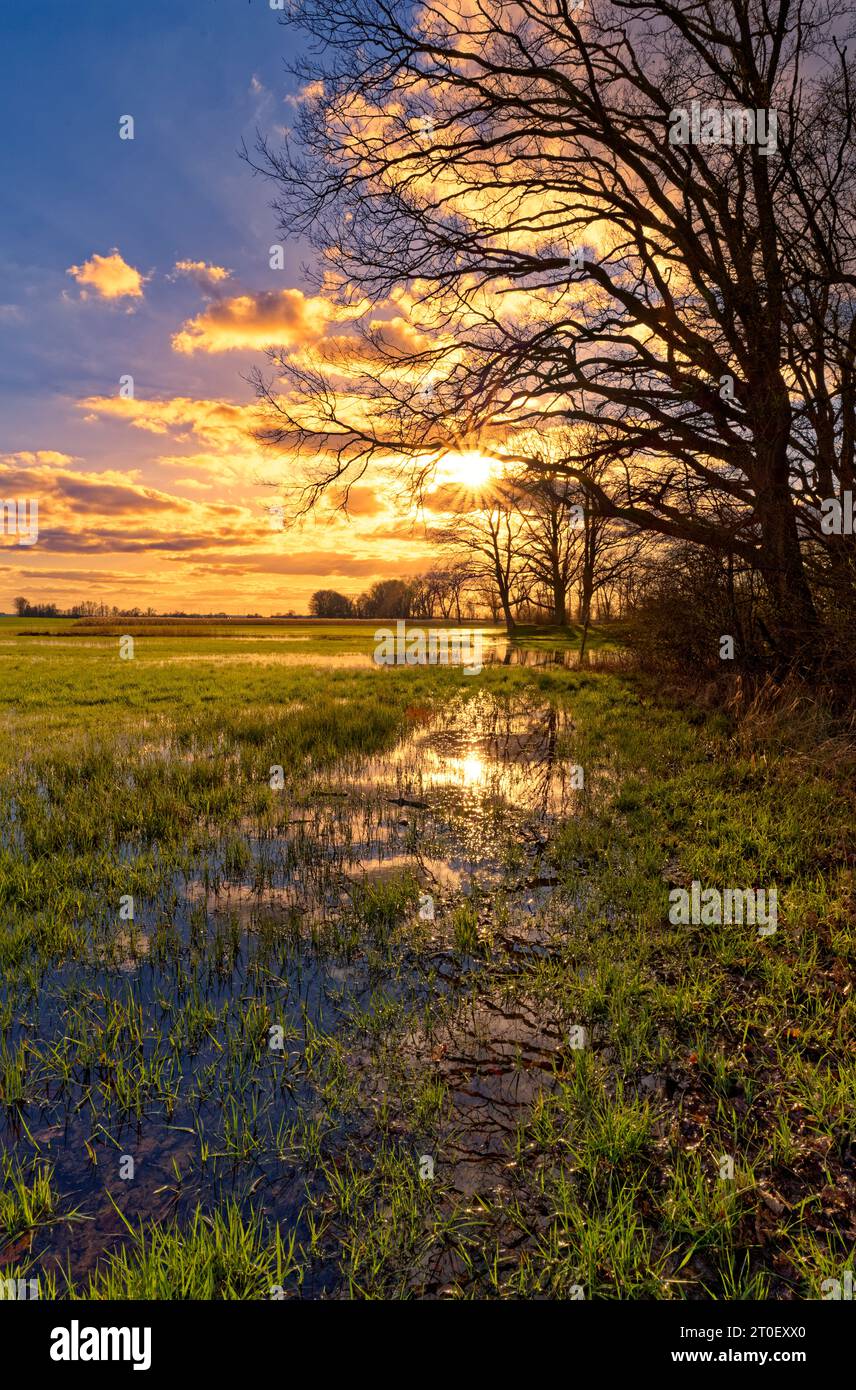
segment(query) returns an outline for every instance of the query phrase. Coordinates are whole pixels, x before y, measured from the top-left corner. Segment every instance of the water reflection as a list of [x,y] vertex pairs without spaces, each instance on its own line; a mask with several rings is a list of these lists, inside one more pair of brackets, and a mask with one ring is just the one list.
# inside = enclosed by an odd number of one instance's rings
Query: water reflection
[[[373,1063],[353,1022],[404,1000],[415,1017],[477,975],[478,962],[454,946],[452,918],[465,893],[492,950],[507,962],[548,951],[550,936],[564,930],[544,849],[556,819],[575,813],[580,795],[571,782],[573,716],[527,694],[499,700],[476,688],[442,707],[412,706],[403,738],[383,755],[350,758],[295,787],[274,821],[251,817],[229,828],[215,853],[201,852],[188,880],[181,873],[153,900],[137,903],[133,925],[93,942],[92,958],[63,965],[39,999],[38,1034],[62,1041],[67,1072],[36,1100],[1,1117],[3,1142],[20,1143],[24,1124],[54,1167],[58,1191],[73,1194],[87,1220],[38,1230],[33,1254],[82,1274],[127,1233],[116,1205],[128,1220],[186,1218],[196,1204],[235,1194],[247,1204],[262,1192],[268,1214],[293,1226],[299,1222],[309,1176],[306,1154],[289,1140],[290,1126],[317,1108],[324,1051],[305,1042],[322,1034],[346,1041],[349,1068],[360,1069],[366,1095],[374,1083]],[[553,1016],[471,996],[462,988],[463,1008],[429,1035],[417,1024],[407,1053],[413,1065],[434,1066],[453,1098],[446,1161],[461,1192],[501,1179],[518,1115],[549,1079],[560,1033]],[[355,918],[354,901],[368,881],[407,870],[437,899],[437,915],[415,938],[391,932],[383,950]],[[282,1023],[290,1044],[282,1056],[271,1056],[264,1042],[270,1018]],[[115,1181],[115,1152],[134,1155],[138,1180],[124,1188]],[[251,1127],[240,1112],[236,1076],[255,1107]],[[124,1015],[139,1022],[140,1046],[114,1022]],[[120,1087],[129,1069],[140,1083],[130,1098]]]
[[365,878],[391,876],[408,867],[424,889],[443,895],[502,887],[530,913],[547,899],[554,875],[541,861],[554,821],[575,813],[581,794],[575,781],[569,741],[575,727],[569,711],[533,704],[530,695],[500,700],[480,691],[433,710],[420,705],[408,711],[408,730],[395,746],[379,755],[349,757],[317,778],[287,814],[286,823],[268,828],[248,817],[241,825],[253,855],[253,872],[236,879],[222,862],[214,861],[184,889],[188,904],[203,904],[207,914],[230,913],[245,925],[270,914],[310,924],[334,920],[345,910],[355,882]]
[[579,646],[557,645],[526,646],[509,638],[506,634],[494,634],[483,635],[483,664],[488,665],[511,665],[531,668],[558,666],[568,669],[589,669],[610,668],[621,664],[624,655],[621,651],[587,649],[581,661]]
[[511,809],[553,818],[567,813],[579,794],[572,784],[572,759],[561,755],[561,739],[575,728],[571,714],[549,704],[533,705],[531,696],[498,700],[483,692],[457,699],[427,722],[420,711],[409,734],[389,752],[364,761],[354,775],[361,786],[394,785],[401,796],[424,799],[433,792],[456,791],[467,796],[467,814],[478,818],[488,805],[502,804]]
[[[534,668],[557,666],[567,669],[610,669],[621,664],[626,655],[619,651],[587,650],[581,663],[578,646],[556,645],[526,646],[493,628],[442,628],[450,649],[466,644],[469,655],[451,664],[467,667],[472,660],[472,643],[478,640],[479,663],[483,666],[507,665]],[[372,652],[361,651],[323,652],[308,651],[272,652],[238,650],[229,652],[218,652],[215,659],[210,653],[186,651],[148,658],[152,663],[161,666],[215,662],[219,665],[226,663],[243,663],[259,666],[311,666],[334,669],[371,668],[378,670],[387,668],[378,664]],[[270,639],[297,642],[310,640],[304,636]],[[418,630],[420,625],[414,622],[407,625],[407,632]],[[83,646],[79,640],[68,645]],[[427,664],[446,664],[441,661]]]

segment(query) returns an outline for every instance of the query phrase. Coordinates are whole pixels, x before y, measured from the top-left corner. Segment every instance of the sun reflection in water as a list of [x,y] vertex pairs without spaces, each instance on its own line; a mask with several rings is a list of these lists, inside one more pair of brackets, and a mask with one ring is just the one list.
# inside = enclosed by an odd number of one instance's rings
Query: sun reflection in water
[[485,774],[484,762],[474,754],[468,754],[460,763],[464,786],[477,786],[483,782]]

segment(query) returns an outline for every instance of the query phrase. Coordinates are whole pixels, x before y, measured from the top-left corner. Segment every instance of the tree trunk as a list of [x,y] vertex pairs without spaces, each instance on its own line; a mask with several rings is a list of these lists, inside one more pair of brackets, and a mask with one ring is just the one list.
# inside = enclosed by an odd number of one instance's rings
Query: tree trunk
[[587,615],[584,621],[578,659],[579,666],[583,665],[585,657],[587,640],[589,628],[589,616]]
[[553,621],[556,626],[564,627],[567,621],[566,606],[566,587],[559,573],[554,573],[553,580]]
[[816,652],[820,624],[805,572],[794,510],[786,484],[769,492],[758,510],[762,542],[759,566],[773,607],[773,635],[781,668],[809,670],[813,664],[810,649],[813,645]]

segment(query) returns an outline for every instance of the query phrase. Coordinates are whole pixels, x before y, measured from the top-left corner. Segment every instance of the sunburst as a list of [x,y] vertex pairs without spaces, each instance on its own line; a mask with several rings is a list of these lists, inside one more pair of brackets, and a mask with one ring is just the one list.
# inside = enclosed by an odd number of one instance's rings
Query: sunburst
[[442,482],[454,484],[473,492],[479,492],[486,488],[492,478],[493,461],[476,451],[469,451],[445,455],[441,466]]

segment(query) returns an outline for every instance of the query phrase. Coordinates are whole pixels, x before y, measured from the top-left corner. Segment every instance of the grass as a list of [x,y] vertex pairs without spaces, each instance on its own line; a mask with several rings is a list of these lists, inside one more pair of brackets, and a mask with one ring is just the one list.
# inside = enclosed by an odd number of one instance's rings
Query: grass
[[255,1214],[244,1218],[234,1201],[209,1215],[197,1208],[187,1223],[135,1228],[128,1226],[129,1241],[104,1261],[95,1275],[79,1288],[70,1280],[66,1291],[73,1297],[91,1301],[138,1300],[195,1300],[279,1298],[295,1271],[293,1242],[285,1243],[278,1228],[271,1234]]
[[[4,739],[0,745],[0,1122],[3,1141],[0,1248],[8,1277],[37,1276],[56,1296],[93,1298],[446,1297],[576,1297],[681,1299],[810,1298],[854,1264],[856,1115],[852,820],[854,763],[846,741],[819,726],[801,741],[799,720],[730,719],[671,707],[632,677],[547,666],[488,666],[473,679],[447,667],[375,670],[364,660],[370,636],[356,624],[288,631],[268,628],[145,636],[124,662],[115,636],[37,620],[3,620]],[[464,703],[478,729],[487,712],[565,712],[552,752],[557,768],[584,767],[585,787],[561,821],[534,820],[486,793],[411,790],[394,800],[364,772],[433,716]],[[710,886],[777,886],[779,930],[765,939],[748,926],[672,926],[669,890],[697,879]],[[425,876],[438,857],[457,865],[489,850],[496,869],[490,882],[441,888]],[[390,861],[378,875],[360,868],[367,845]],[[417,912],[426,883],[437,901],[434,920]],[[83,1218],[110,1215],[108,1243]],[[489,723],[476,752],[503,746]],[[551,884],[540,905],[529,897],[549,868]]]

